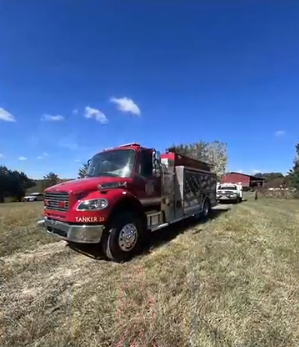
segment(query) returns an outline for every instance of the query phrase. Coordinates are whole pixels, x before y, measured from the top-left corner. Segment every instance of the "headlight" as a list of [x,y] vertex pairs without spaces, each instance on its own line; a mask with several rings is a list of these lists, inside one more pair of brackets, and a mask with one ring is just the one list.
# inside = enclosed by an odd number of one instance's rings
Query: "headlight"
[[88,211],[92,211],[105,209],[108,205],[108,201],[105,199],[90,199],[92,200],[87,200],[82,202],[77,206],[77,210],[84,211],[84,210]]

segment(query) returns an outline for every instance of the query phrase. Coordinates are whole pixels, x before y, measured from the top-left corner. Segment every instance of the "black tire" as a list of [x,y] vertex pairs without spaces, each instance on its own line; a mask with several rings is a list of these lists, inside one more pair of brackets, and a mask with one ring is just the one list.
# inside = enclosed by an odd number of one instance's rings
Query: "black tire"
[[211,204],[209,199],[207,197],[204,201],[202,211],[202,215],[203,219],[208,219],[210,217],[211,213]]
[[[107,226],[106,230],[103,235],[103,240],[102,238],[101,245],[102,251],[107,258],[114,261],[119,262],[124,262],[129,260],[141,250],[146,233],[144,225],[141,218],[136,217],[135,213],[128,212],[124,212],[114,217],[109,226]],[[132,233],[131,239],[125,239],[123,234],[127,231],[128,233]]]
[[239,198],[239,203],[243,202],[242,201],[242,197]]

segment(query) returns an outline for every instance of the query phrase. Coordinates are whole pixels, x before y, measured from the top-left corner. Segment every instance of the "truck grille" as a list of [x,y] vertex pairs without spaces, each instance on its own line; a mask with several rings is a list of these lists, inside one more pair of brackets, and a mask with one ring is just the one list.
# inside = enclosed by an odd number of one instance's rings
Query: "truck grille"
[[69,207],[69,194],[66,192],[58,192],[56,193],[52,192],[50,193],[45,193],[45,197],[44,204],[46,209],[58,211],[63,212],[67,211]]

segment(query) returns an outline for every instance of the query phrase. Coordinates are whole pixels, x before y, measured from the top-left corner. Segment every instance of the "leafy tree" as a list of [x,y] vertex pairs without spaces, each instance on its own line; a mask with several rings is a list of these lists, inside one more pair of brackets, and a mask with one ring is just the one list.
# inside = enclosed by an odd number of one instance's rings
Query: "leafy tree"
[[210,143],[202,141],[197,142],[189,144],[184,144],[174,145],[167,150],[173,150],[183,155],[199,160],[206,162],[210,165],[212,170],[217,174],[218,180],[225,174],[226,170],[228,157],[227,154],[227,144],[219,141],[214,141]]
[[25,195],[27,189],[32,187],[36,184],[33,180],[29,179],[25,173],[16,171],[9,170],[6,166],[0,166],[0,202],[4,202],[4,197],[14,197],[20,202]]
[[214,141],[212,142],[207,144],[206,149],[205,148],[206,154],[207,162],[210,163],[212,170],[216,172],[218,178],[220,178],[224,175],[226,171],[228,158],[227,149],[227,144],[219,141]]
[[33,187],[35,184],[33,180],[29,179],[25,173],[16,171],[11,171],[10,176],[9,182],[10,186],[10,196],[12,196],[16,197],[18,201],[22,201],[22,199],[25,195],[27,189]]
[[287,177],[288,185],[297,189],[299,189],[299,143],[298,143],[295,148],[296,148],[296,156],[295,156],[293,168],[288,172]]
[[282,173],[278,172],[271,172],[267,173],[259,173],[255,174],[255,177],[262,178],[266,179],[265,180],[265,182],[264,187],[269,188],[267,187],[275,188],[279,188],[282,186],[284,187],[286,184],[287,179],[286,178]]
[[0,203],[2,203],[4,202],[4,198],[8,195],[9,189],[9,178],[10,170],[5,166],[0,166]]
[[267,180],[271,180],[277,178],[282,178],[285,176],[282,173],[278,172],[271,172],[267,173],[259,173],[255,174],[255,177],[264,178]]
[[44,177],[44,189],[45,189],[49,187],[53,186],[59,183],[60,181],[59,176],[56,174],[52,172],[51,172],[45,176]]
[[206,149],[207,143],[200,141],[200,142],[189,144],[184,144],[174,145],[171,147],[167,149],[170,151],[174,151],[181,154],[182,155],[190,157],[194,159],[198,159],[202,161],[206,161],[207,160],[205,151]]
[[87,175],[86,174],[88,167],[88,163],[84,163],[83,165],[79,170],[78,174],[78,178],[83,178]]

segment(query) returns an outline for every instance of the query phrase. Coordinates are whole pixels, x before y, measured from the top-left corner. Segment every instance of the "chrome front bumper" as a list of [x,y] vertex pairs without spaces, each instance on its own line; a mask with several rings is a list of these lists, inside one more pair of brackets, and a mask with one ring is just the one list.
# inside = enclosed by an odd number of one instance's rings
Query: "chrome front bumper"
[[46,229],[46,232],[51,235],[63,240],[76,243],[100,243],[104,229],[104,225],[82,225],[70,224],[63,222],[46,218],[45,218],[37,222],[37,225]]

